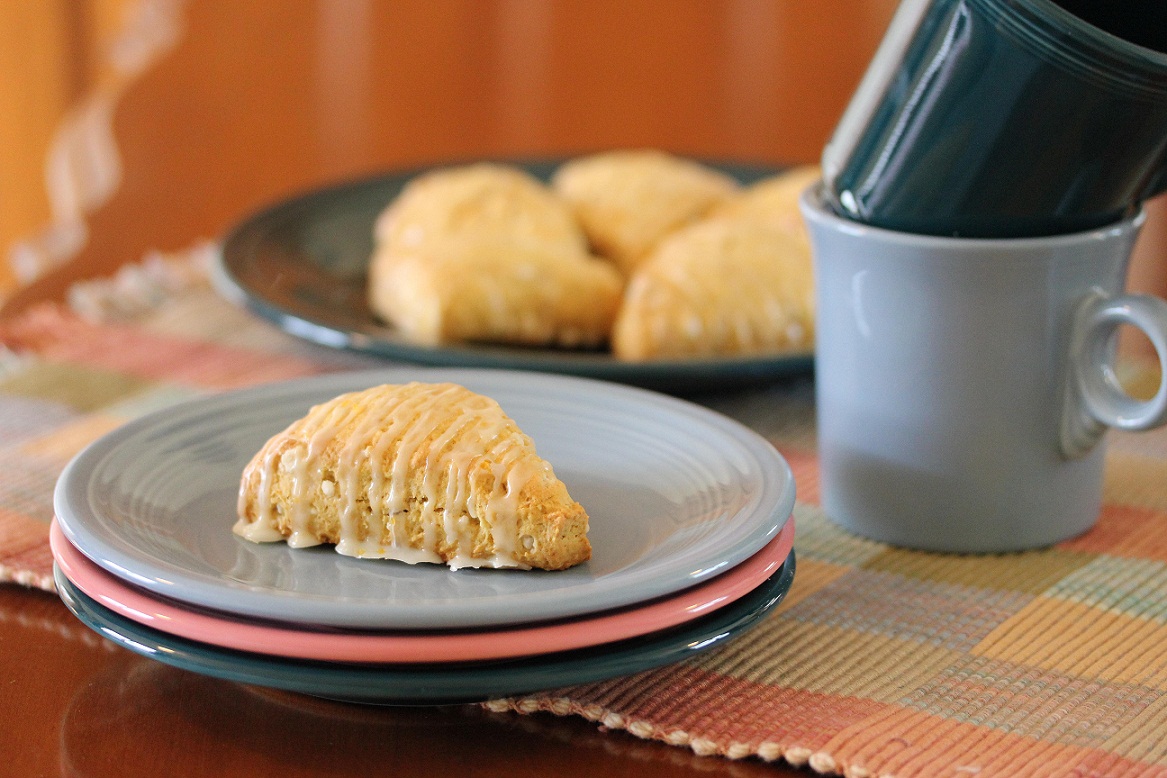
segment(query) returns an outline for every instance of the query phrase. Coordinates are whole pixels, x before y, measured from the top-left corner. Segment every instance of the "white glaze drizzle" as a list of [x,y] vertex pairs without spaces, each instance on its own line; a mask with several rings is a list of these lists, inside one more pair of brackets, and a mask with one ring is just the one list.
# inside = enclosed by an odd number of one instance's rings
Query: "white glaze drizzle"
[[[493,401],[452,384],[416,384],[385,386],[343,396],[317,407],[270,441],[245,471],[239,499],[240,516],[244,516],[248,484],[257,477],[254,499],[257,515],[256,521],[238,520],[234,532],[251,541],[264,542],[286,539],[292,548],[319,544],[312,527],[311,495],[317,490],[341,502],[338,552],[351,556],[395,559],[410,563],[443,561],[437,550],[443,538],[452,549],[446,562],[452,567],[527,567],[513,558],[518,538],[519,495],[526,484],[548,466],[527,450],[530,443]],[[278,469],[292,477],[285,536],[278,527],[279,517],[271,493]],[[495,484],[484,501],[487,515],[476,515],[478,501],[471,473],[488,463]],[[411,508],[419,512],[424,533],[418,548],[404,534],[403,514]],[[473,522],[485,523],[490,535],[489,555],[473,556]],[[345,440],[331,471],[326,473],[320,455],[343,434]],[[372,475],[364,496],[369,510],[362,509],[359,484],[362,464]],[[410,475],[418,467],[422,472],[420,493],[409,494]],[[299,442],[281,453],[276,441],[289,438]],[[381,536],[381,528],[387,528],[387,543]]]

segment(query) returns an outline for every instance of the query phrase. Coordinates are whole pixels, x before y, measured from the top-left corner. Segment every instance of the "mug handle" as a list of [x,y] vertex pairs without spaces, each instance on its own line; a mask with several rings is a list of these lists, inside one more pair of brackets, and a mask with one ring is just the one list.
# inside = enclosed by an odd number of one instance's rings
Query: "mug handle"
[[[1073,322],[1061,433],[1062,452],[1067,459],[1082,456],[1095,446],[1108,427],[1132,431],[1146,430],[1167,423],[1167,302],[1154,296],[1125,294],[1114,296],[1096,290],[1079,305]],[[1143,332],[1153,345],[1159,361],[1161,378],[1156,394],[1148,400],[1134,399],[1122,387],[1113,368],[1113,336],[1122,323],[1134,326]]]

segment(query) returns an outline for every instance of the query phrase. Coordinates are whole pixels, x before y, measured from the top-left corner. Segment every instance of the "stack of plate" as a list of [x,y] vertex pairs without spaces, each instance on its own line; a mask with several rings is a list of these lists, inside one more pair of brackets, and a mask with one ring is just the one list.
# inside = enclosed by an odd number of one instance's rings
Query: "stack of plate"
[[[736,422],[688,402],[629,387],[579,378],[505,371],[414,368],[335,375],[274,384],[199,400],[144,417],[95,442],[68,465],[57,486],[52,540],[60,597],[81,620],[104,636],[155,660],[217,677],[337,699],[400,704],[461,702],[527,693],[647,670],[717,647],[760,621],[786,594],[794,576],[793,533],[794,482],[787,464],[767,441]],[[494,398],[530,437],[590,516],[591,562],[563,571],[472,570],[343,557],[328,547],[302,549],[246,542],[231,533],[241,469],[266,440],[320,401],[374,384],[449,380]]]

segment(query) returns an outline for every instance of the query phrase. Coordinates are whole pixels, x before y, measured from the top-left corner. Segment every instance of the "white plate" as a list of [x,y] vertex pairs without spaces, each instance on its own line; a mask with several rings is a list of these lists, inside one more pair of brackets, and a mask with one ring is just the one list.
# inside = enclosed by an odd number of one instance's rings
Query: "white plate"
[[[694,404],[639,389],[585,379],[509,371],[409,368],[299,379],[199,400],[141,418],[93,443],[68,465],[57,484],[54,507],[65,537],[103,568],[145,589],[172,599],[234,613],[296,623],[355,628],[463,628],[563,618],[641,602],[678,591],[726,570],[752,555],[777,534],[792,512],[795,487],[788,465],[767,441],[739,423]],[[316,404],[347,391],[410,380],[453,381],[497,400],[527,434],[589,514],[593,560],[566,571],[461,570],[453,573],[443,566],[347,558],[326,546],[293,550],[282,543],[254,544],[232,534],[239,478],[244,465],[266,440]]]

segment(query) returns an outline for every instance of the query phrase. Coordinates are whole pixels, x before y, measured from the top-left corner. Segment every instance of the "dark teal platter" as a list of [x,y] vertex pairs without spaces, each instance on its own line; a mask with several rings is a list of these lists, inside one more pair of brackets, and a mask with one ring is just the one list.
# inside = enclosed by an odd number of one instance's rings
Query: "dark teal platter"
[[[365,299],[366,270],[372,250],[373,223],[380,212],[411,178],[432,168],[421,168],[347,183],[290,198],[242,220],[225,238],[215,271],[216,288],[229,299],[293,335],[326,346],[422,365],[460,367],[485,367],[540,371],[603,379],[676,393],[686,393],[766,383],[793,375],[809,374],[813,368],[813,353],[743,358],[693,359],[632,363],[617,361],[609,353],[472,344],[431,347],[411,343],[372,316]],[[708,163],[746,184],[778,172],[780,168],[734,164]],[[561,161],[513,163],[545,181]]]
[[59,597],[76,617],[102,636],[138,654],[178,668],[218,678],[343,701],[391,705],[452,704],[507,697],[627,675],[682,661],[723,645],[758,624],[783,600],[795,576],[795,556],[793,550],[781,568],[758,588],[725,607],[682,626],[642,637],[595,647],[516,660],[424,665],[354,664],[286,659],[226,649],[169,635],[124,618],[80,592],[58,569],[54,570]]

